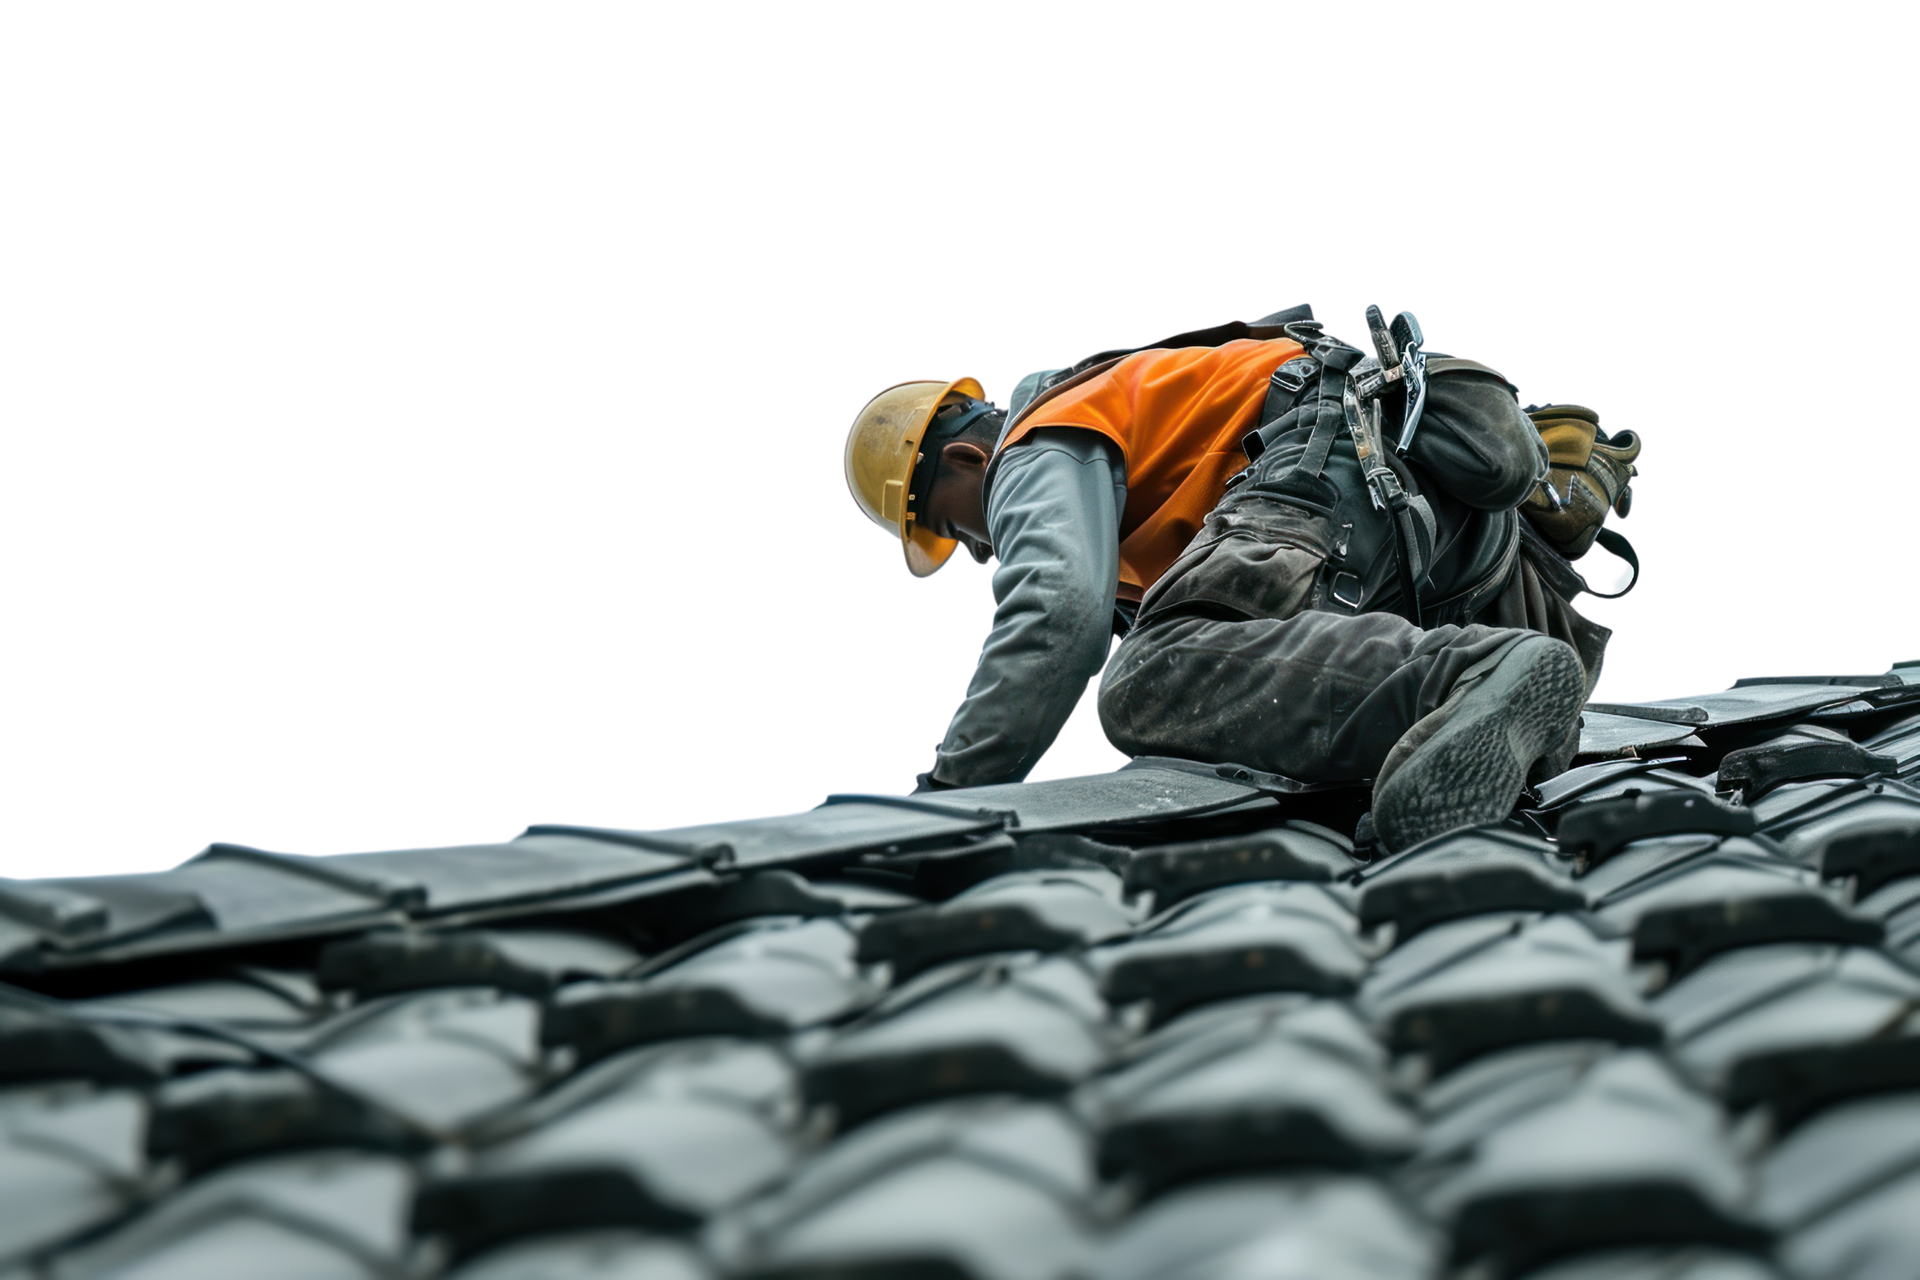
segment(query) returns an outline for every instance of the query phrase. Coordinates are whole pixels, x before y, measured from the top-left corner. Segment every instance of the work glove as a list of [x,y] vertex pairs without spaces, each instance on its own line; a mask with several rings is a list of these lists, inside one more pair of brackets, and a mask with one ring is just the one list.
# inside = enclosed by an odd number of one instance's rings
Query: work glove
[[1609,508],[1624,518],[1631,508],[1630,478],[1638,473],[1635,465],[1642,443],[1632,431],[1622,431],[1610,437],[1600,429],[1596,412],[1578,405],[1530,406],[1527,412],[1548,447],[1549,473],[1523,502],[1521,509],[1536,529],[1568,561],[1584,556],[1599,534]]

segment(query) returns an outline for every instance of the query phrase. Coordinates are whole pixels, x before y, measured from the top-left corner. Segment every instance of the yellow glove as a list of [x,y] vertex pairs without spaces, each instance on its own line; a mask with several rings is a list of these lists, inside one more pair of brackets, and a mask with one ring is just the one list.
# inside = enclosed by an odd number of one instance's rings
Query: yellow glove
[[1609,508],[1624,518],[1631,508],[1630,478],[1638,473],[1635,463],[1642,443],[1632,431],[1621,431],[1610,438],[1599,430],[1597,412],[1578,405],[1548,405],[1527,410],[1549,450],[1549,473],[1522,504],[1523,513],[1554,548],[1571,561],[1584,555],[1597,537]]

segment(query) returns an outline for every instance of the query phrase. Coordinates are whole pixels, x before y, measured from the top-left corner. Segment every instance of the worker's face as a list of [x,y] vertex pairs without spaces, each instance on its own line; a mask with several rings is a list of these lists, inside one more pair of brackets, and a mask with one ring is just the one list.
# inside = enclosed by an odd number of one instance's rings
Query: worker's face
[[930,493],[918,505],[917,522],[934,535],[959,541],[978,562],[984,563],[993,555],[984,508],[984,484],[988,455],[976,445],[960,439],[942,446]]

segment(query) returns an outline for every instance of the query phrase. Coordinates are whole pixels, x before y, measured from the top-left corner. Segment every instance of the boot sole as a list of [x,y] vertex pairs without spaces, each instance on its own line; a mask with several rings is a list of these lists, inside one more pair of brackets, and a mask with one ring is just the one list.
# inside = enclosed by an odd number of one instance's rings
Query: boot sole
[[1511,811],[1535,762],[1564,745],[1584,703],[1584,674],[1574,653],[1567,645],[1542,639],[1521,643],[1465,698],[1451,720],[1407,759],[1376,793],[1373,807],[1374,825],[1386,849],[1397,851],[1452,830],[1503,821]]

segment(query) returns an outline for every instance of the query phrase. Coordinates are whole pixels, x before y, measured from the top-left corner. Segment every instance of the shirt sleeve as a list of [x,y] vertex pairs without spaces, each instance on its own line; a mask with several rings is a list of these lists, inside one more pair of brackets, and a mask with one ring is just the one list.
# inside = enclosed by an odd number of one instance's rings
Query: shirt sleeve
[[949,726],[932,771],[935,780],[954,787],[1021,781],[1051,745],[1093,675],[1103,667],[1110,644],[1119,564],[1119,526],[1126,495],[1124,469],[1111,443],[1089,430],[1040,430],[1007,451],[996,467],[988,505],[988,529],[999,565],[991,578],[997,609],[966,697]]

